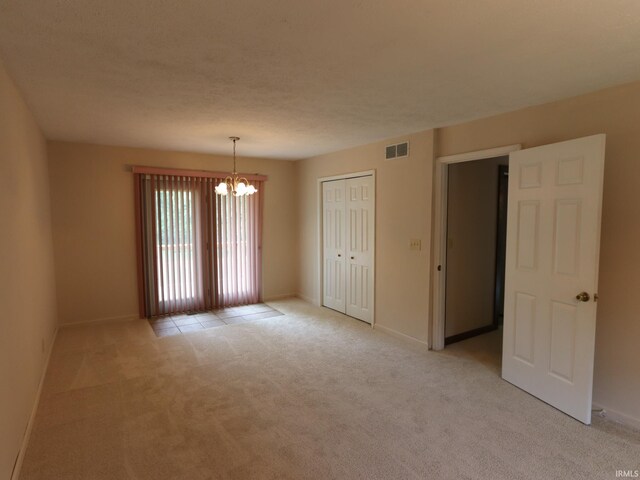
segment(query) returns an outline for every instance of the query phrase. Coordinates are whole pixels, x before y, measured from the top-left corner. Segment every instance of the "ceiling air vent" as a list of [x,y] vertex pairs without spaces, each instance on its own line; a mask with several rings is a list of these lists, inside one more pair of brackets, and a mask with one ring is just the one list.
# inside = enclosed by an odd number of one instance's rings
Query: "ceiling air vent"
[[409,146],[408,142],[404,142],[399,144],[391,145],[386,147],[386,154],[385,158],[388,160],[391,159],[408,157],[408,150]]

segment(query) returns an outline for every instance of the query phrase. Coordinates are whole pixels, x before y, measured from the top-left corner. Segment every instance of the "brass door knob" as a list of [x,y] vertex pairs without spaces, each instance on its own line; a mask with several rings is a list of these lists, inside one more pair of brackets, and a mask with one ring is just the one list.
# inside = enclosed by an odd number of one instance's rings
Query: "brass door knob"
[[578,301],[584,302],[588,302],[590,299],[590,295],[586,292],[582,292],[575,296]]

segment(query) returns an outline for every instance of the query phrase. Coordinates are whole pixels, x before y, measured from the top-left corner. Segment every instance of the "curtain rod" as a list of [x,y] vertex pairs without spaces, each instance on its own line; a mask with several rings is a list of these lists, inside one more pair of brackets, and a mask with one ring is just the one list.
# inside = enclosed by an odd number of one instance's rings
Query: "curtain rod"
[[[132,170],[134,174],[147,174],[158,175],[181,176],[189,177],[210,178],[223,179],[230,175],[230,172],[217,172],[197,170],[181,169],[141,166],[133,166]],[[267,175],[238,173],[250,181],[265,181],[269,180]]]

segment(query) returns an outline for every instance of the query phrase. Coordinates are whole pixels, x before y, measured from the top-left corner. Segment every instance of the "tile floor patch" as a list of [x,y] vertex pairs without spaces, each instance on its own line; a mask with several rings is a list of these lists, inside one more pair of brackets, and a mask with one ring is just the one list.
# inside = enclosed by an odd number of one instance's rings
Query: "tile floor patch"
[[197,324],[192,324],[180,326],[178,327],[181,333],[186,333],[201,330],[205,328],[199,323],[195,323]]
[[174,326],[169,328],[154,330],[156,336],[161,337],[175,335],[181,333],[179,329],[177,329],[179,328]]
[[263,303],[222,309],[190,315],[183,314],[157,318],[148,321],[157,337],[171,336],[186,333],[233,324],[245,323],[274,317],[282,315],[282,313]]
[[190,325],[198,324],[200,323],[197,317],[197,315],[192,315],[194,316],[187,317],[183,317],[176,319],[173,320],[175,324],[179,327]]
[[201,323],[204,328],[208,328],[226,325],[227,324],[223,321],[219,319],[215,320],[205,320],[201,321]]

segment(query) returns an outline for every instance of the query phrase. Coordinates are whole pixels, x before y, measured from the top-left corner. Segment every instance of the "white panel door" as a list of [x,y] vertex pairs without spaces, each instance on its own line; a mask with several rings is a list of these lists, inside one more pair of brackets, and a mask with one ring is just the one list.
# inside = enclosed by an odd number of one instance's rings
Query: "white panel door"
[[323,305],[341,312],[345,313],[346,309],[345,296],[346,292],[345,277],[345,242],[346,236],[345,225],[345,190],[346,180],[341,180],[322,182],[323,214]]
[[346,180],[346,205],[347,235],[346,246],[347,250],[346,279],[346,314],[369,323],[373,322],[373,297],[374,231],[375,193],[373,176],[358,177]]
[[604,134],[510,153],[510,160],[502,378],[510,382],[586,424],[591,423],[592,379],[593,375],[600,227],[605,141]]

